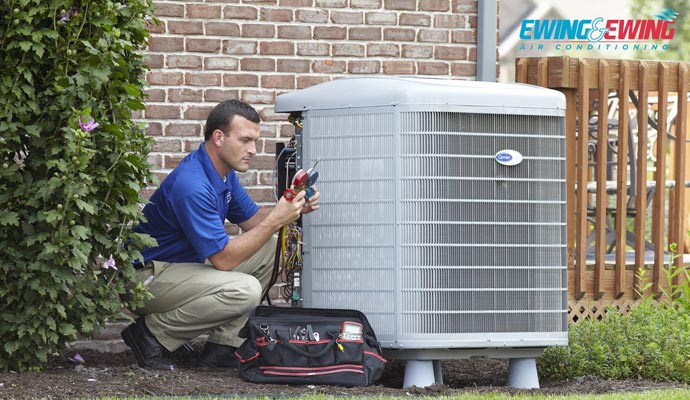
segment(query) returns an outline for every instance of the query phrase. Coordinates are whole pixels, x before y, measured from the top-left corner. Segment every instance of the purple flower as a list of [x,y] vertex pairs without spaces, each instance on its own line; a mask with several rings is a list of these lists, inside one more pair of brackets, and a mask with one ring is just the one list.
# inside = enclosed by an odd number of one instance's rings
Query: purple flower
[[112,269],[117,270],[116,263],[112,255],[110,255],[110,258],[106,261],[103,264],[103,268],[106,269]]
[[60,16],[59,21],[59,22],[64,23],[69,22],[71,17],[79,15],[77,10],[73,10],[70,6],[67,11]]
[[95,122],[95,121],[92,117],[88,116],[85,115],[80,118],[79,127],[85,132],[90,132],[92,131],[99,126],[99,123]]
[[82,356],[78,353],[74,353],[76,354],[72,357],[68,357],[68,360],[76,364],[84,364],[85,362],[85,361]]

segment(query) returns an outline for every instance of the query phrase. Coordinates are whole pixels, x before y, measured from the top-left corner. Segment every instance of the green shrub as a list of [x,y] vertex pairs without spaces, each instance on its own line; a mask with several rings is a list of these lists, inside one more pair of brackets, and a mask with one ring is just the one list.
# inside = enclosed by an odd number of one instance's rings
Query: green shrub
[[667,304],[654,305],[650,302],[643,302],[626,315],[622,315],[614,307],[610,307],[602,321],[588,319],[571,326],[569,332],[569,345],[565,347],[552,347],[547,349],[539,363],[539,371],[541,376],[559,380],[580,376],[591,375],[613,379],[626,379],[641,378],[662,381],[675,381],[690,383],[690,315]]
[[[136,275],[131,265],[144,244],[151,244],[152,238],[130,234],[131,223],[141,217],[140,192],[151,175],[147,159],[151,144],[142,126],[132,119],[133,111],[142,110],[144,63],[140,50],[148,36],[145,18],[153,12],[150,0],[15,0],[0,0],[0,207],[0,370],[36,370],[45,364],[49,355],[64,349],[65,344],[81,335],[90,336],[107,318],[123,309],[120,297]],[[132,290],[134,303],[140,302],[146,290],[140,284]]]
[[[605,378],[618,379],[642,378],[663,381],[669,380],[690,383],[690,275],[686,268],[667,267],[664,271],[668,290],[663,289],[659,300],[655,301],[650,291],[652,284],[645,279],[645,270],[638,271],[638,275],[643,285],[640,294],[645,298],[626,315],[622,315],[614,306],[609,307],[602,321],[587,319],[571,326],[569,330],[569,345],[565,347],[553,347],[546,350],[539,364],[540,375],[555,379],[565,379],[578,376],[593,375]],[[668,247],[672,253],[676,253],[676,246],[672,245]],[[673,284],[677,277],[680,283]]]

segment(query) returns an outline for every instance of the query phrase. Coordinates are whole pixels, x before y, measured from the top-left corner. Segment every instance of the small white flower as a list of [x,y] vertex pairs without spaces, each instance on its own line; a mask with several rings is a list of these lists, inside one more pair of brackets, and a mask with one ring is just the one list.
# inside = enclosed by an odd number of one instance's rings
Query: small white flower
[[103,264],[103,268],[106,269],[112,269],[116,270],[118,269],[116,265],[116,263],[112,255],[110,255],[110,258],[106,261]]

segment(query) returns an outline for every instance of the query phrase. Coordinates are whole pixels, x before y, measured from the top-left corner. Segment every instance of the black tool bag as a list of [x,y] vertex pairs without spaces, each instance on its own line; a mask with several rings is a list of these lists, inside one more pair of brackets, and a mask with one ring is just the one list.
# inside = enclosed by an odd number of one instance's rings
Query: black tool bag
[[258,383],[326,384],[348,386],[366,386],[374,384],[380,379],[387,361],[381,355],[381,349],[373,331],[364,314],[354,310],[276,307],[258,306],[239,334],[247,340],[235,351],[240,361],[239,374],[243,380]]

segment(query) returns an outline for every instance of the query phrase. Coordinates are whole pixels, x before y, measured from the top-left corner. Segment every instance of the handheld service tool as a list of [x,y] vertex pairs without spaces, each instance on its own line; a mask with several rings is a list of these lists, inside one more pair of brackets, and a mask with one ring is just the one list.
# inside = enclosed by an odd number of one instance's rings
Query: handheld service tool
[[339,338],[347,340],[362,340],[363,325],[361,323],[349,321],[344,321],[341,325],[340,333]]
[[318,159],[314,165],[306,171],[301,169],[295,173],[292,183],[292,187],[285,190],[283,194],[287,201],[291,201],[295,198],[297,193],[302,190],[306,190],[305,198],[308,199],[315,193],[312,187],[317,181],[319,174],[315,169],[315,168],[319,161]]

